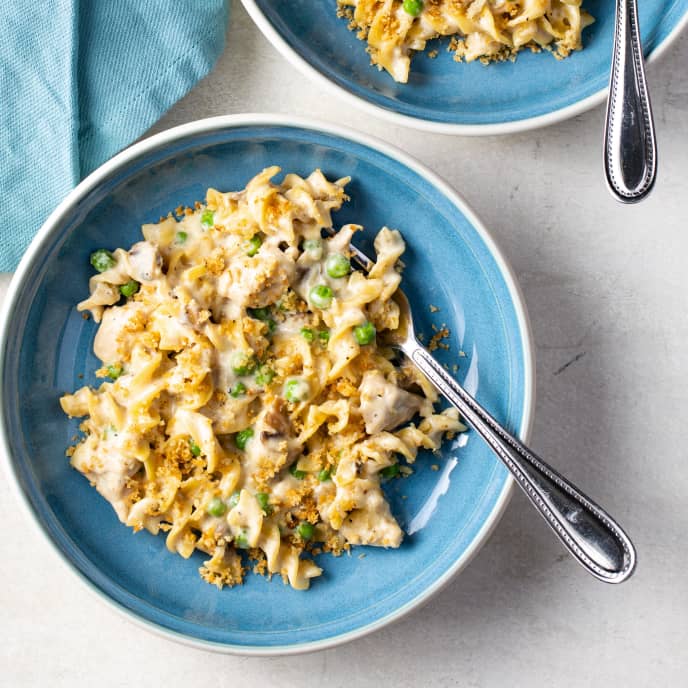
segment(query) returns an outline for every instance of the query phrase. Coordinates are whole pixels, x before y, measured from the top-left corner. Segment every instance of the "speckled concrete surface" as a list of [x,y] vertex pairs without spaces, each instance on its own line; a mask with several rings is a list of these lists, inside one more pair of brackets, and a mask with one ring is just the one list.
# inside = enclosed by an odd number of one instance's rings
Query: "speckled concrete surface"
[[398,144],[436,170],[466,197],[494,234],[518,274],[530,310],[537,349],[538,398],[533,443],[538,450],[609,509],[632,534],[640,554],[635,578],[617,589],[595,581],[569,559],[521,495],[516,495],[492,538],[468,569],[425,607],[386,630],[334,650],[292,658],[250,659],[204,653],[162,640],[120,618],[84,590],[27,523],[4,482],[0,484],[0,518],[3,540],[0,574],[0,683],[7,686],[213,686],[343,686],[581,687],[609,685],[632,687],[685,685],[688,662],[688,545],[688,474],[685,429],[688,419],[688,298],[686,262],[688,254],[686,163],[688,152],[688,35],[683,35],[665,58],[649,69],[660,147],[660,175],[654,196],[638,207],[620,207],[605,190],[600,158],[603,111],[599,108],[568,122],[538,132],[479,140],[423,134],[375,120],[323,93],[293,70],[255,29],[236,1],[228,47],[214,72],[155,126],[156,131],[200,117],[247,111],[276,111],[309,115],[349,125]]

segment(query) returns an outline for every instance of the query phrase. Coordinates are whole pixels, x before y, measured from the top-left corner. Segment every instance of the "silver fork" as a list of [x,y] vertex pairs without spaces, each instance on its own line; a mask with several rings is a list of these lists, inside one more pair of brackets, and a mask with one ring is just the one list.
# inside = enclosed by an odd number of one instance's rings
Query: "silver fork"
[[613,54],[605,128],[604,145],[604,165],[608,186],[617,199],[624,203],[635,203],[646,197],[654,186],[657,168],[657,149],[651,105],[645,76],[636,0],[616,0],[616,12]]
[[[405,354],[427,377],[444,397],[458,409],[463,418],[486,442],[507,467],[518,484],[575,559],[592,575],[606,583],[621,583],[632,575],[636,562],[636,551],[630,539],[610,515],[533,452],[503,427],[474,399],[459,384],[418,340],[414,332],[410,305],[402,290],[397,290],[395,297],[400,309],[400,330],[390,341],[391,345]],[[355,246],[350,245],[353,261],[366,273],[372,268],[373,262]],[[330,228],[326,231],[332,236],[336,231]]]

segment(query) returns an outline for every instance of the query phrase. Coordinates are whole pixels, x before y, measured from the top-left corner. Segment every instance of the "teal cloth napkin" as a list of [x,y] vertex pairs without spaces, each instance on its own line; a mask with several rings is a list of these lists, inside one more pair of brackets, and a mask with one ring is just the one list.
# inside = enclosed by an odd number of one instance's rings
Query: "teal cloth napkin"
[[13,271],[34,234],[57,204],[79,180],[146,131],[175,102],[209,71],[223,50],[229,0],[0,0],[0,202],[3,210],[0,226],[0,271]]

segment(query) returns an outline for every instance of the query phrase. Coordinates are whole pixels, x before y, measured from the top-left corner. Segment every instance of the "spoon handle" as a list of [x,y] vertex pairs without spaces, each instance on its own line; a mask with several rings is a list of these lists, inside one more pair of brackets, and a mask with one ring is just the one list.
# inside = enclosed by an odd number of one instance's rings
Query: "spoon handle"
[[438,389],[459,411],[465,420],[488,444],[510,471],[516,481],[568,550],[593,576],[607,583],[620,583],[631,575],[635,567],[636,555],[633,544],[617,523],[602,509],[507,431],[455,381],[426,349],[410,337],[401,347],[404,352]]
[[637,0],[616,0],[616,16],[613,55],[605,129],[604,150],[604,161],[607,183],[614,196],[623,203],[632,203],[640,201],[651,191],[655,181],[657,164],[657,151],[652,111],[645,76],[637,10]]

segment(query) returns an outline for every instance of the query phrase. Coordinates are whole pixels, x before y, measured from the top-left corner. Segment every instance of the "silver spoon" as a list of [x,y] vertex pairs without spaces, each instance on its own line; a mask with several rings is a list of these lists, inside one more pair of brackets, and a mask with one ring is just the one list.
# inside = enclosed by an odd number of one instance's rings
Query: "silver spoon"
[[[587,571],[600,580],[610,583],[620,583],[632,575],[636,562],[636,553],[633,544],[618,524],[602,509],[504,428],[454,380],[415,336],[410,306],[406,297],[401,290],[397,290],[395,297],[400,309],[400,327],[389,343],[404,353],[428,378],[444,397],[458,409],[463,419],[482,437],[510,471],[517,483],[572,555]],[[352,258],[365,273],[372,268],[373,262],[362,252],[351,244]],[[327,232],[334,236],[335,230],[328,227]]]
[[604,161],[607,183],[613,195],[623,203],[635,203],[646,197],[652,189],[656,178],[657,160],[657,150],[651,104],[645,76],[636,0],[616,0],[615,32],[604,139]]

